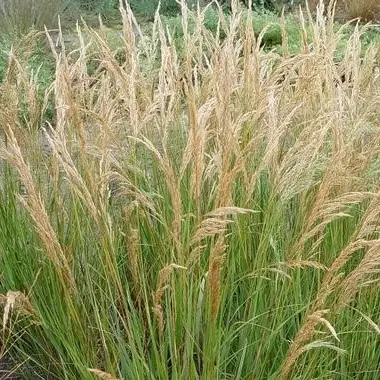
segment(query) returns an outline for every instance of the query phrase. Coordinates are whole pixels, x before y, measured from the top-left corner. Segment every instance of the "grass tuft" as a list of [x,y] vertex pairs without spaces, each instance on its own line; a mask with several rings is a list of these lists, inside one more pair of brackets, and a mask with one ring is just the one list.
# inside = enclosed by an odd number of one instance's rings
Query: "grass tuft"
[[120,3],[123,28],[115,50],[106,33],[84,25],[77,28],[78,42],[72,50],[62,42],[60,49],[51,38],[55,71],[45,84],[41,102],[40,71],[29,70],[30,46],[39,33],[31,33],[10,50],[0,89],[0,305],[2,312],[0,355],[11,359],[21,378],[92,379],[201,379],[348,378],[373,379],[379,377],[379,221],[380,134],[378,113],[380,101],[379,45],[362,42],[369,27],[335,26],[330,8],[326,14],[321,7],[314,18],[309,11],[300,15],[298,52],[292,51],[290,33],[296,33],[283,19],[275,33],[281,35],[281,54],[261,43],[267,30],[254,30],[255,13],[234,8],[228,17],[216,7],[190,10],[182,2],[182,17],[176,25],[182,40],[180,47],[172,30],[157,13],[150,30],[142,32],[130,8]]

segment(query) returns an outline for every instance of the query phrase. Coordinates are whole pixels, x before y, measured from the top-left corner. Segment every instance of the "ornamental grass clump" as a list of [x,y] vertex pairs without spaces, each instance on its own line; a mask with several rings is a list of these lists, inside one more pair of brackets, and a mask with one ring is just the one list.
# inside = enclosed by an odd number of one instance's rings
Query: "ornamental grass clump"
[[[183,50],[178,54],[171,33],[157,12],[150,36],[136,37],[137,23],[127,3],[119,5],[123,21],[123,45],[114,51],[99,31],[78,25],[78,49],[55,52],[55,75],[42,101],[37,96],[38,85],[16,48],[9,57],[8,71],[0,87],[1,162],[0,205],[0,303],[3,315],[0,355],[10,357],[23,378],[90,379],[188,379],[350,378],[373,379],[380,376],[378,361],[380,305],[379,288],[380,132],[380,80],[377,45],[361,48],[362,27],[357,26],[345,45],[343,60],[336,62],[336,51],[347,26],[335,29],[331,12],[320,7],[315,17],[300,14],[302,51],[294,56],[264,51],[252,28],[253,16],[234,7],[229,19],[220,11],[220,32],[212,33],[202,24],[207,9],[190,11],[182,1]],[[46,119],[47,105],[54,106],[54,118]],[[41,133],[49,149],[42,147]]]

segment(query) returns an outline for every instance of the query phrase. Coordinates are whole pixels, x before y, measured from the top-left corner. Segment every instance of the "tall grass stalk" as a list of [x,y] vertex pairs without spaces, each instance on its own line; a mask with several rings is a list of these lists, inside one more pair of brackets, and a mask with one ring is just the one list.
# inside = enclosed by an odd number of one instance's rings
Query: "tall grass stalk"
[[[56,68],[54,79],[41,104],[36,83],[16,49],[10,56],[8,72],[0,88],[1,163],[0,220],[0,303],[3,309],[0,355],[11,357],[23,378],[82,379],[281,379],[349,378],[372,379],[379,378],[379,275],[380,143],[378,45],[362,51],[359,26],[346,44],[344,60],[335,62],[336,48],[345,30],[333,28],[332,9],[328,18],[320,7],[315,19],[301,14],[303,51],[295,56],[263,52],[252,30],[253,14],[243,15],[235,3],[228,24],[220,12],[220,26],[226,37],[210,33],[203,24],[205,10],[191,11],[182,3],[184,51],[177,52],[171,35],[157,13],[151,35],[136,40],[137,23],[128,6],[120,5],[123,22],[123,47],[114,52],[99,31],[78,27],[79,49],[54,53]],[[53,102],[56,114],[50,126],[45,122],[46,105]],[[190,16],[195,26],[191,31],[186,27]],[[287,43],[285,27],[283,31],[283,46]],[[90,38],[85,44],[82,29]]]

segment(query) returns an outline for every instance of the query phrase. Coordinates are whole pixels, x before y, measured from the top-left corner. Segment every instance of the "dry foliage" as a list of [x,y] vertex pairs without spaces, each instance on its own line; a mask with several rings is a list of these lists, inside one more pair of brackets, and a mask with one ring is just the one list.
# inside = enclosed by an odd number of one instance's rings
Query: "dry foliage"
[[352,19],[358,19],[365,22],[378,20],[380,13],[380,0],[342,0],[344,9],[347,19],[351,20]]
[[102,371],[98,369],[95,369],[89,368],[88,371],[96,376],[97,378],[105,380],[117,380],[119,379],[106,372]]
[[341,20],[348,21],[356,19],[364,22],[375,21],[379,20],[380,12],[380,0],[308,0],[307,2],[311,10],[315,11],[320,4],[323,4],[326,9],[329,5],[335,7],[336,13],[336,17]]

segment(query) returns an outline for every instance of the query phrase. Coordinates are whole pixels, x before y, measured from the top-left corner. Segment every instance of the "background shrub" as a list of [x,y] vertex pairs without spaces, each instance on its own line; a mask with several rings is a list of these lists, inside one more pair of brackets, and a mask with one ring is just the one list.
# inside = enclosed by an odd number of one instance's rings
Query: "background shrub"
[[153,18],[160,2],[160,12],[167,15],[175,15],[179,13],[180,9],[178,3],[174,0],[162,0],[161,2],[158,0],[130,0],[129,3],[132,9],[135,14],[142,17]]
[[119,0],[72,0],[73,2],[72,6],[76,7],[78,12],[82,11],[95,13],[97,14],[101,14],[103,18],[107,19],[108,18],[113,18],[118,15]]
[[0,27],[1,33],[6,33],[8,34],[14,32],[21,34],[27,32],[30,28],[43,29],[44,25],[48,27],[57,27],[57,14],[62,14],[67,9],[69,4],[67,0],[0,0]]

